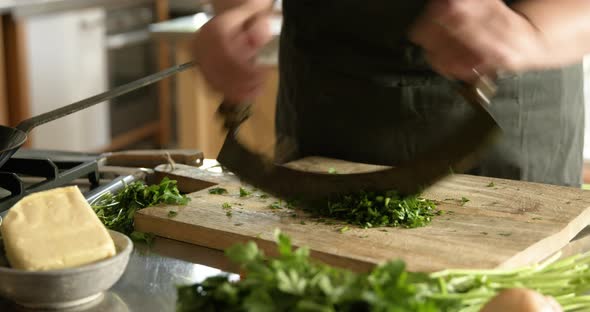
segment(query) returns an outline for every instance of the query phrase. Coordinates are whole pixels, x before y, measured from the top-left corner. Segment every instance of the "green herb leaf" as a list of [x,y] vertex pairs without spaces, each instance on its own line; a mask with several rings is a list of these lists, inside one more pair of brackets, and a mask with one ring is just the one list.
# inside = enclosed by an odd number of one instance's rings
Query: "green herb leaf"
[[493,181],[491,182],[486,186],[489,187],[494,187],[495,185]]
[[155,235],[151,233],[147,233],[135,231],[134,231],[128,236],[133,240],[139,242],[144,242],[149,245],[151,245],[155,237]]
[[274,209],[281,209],[284,207],[282,207],[280,202],[276,201],[269,205],[269,208]]
[[171,218],[177,216],[178,212],[174,211],[169,211],[168,213],[168,217]]
[[232,207],[230,203],[226,202],[225,201],[222,205],[222,208],[225,209],[231,209]]
[[227,189],[219,187],[217,187],[209,189],[209,193],[219,195],[226,194],[228,193]]
[[465,205],[466,203],[470,201],[468,198],[464,197],[462,197],[461,200],[461,206]]
[[241,186],[239,190],[240,194],[240,197],[246,197],[251,195],[252,193],[253,192],[249,191],[242,187]]
[[241,245],[235,245],[227,249],[225,253],[228,258],[232,261],[237,263],[246,264],[257,260],[262,257],[262,253],[254,242],[248,242],[247,244]]
[[330,167],[328,170],[328,173],[333,174],[337,174],[337,170],[334,168]]

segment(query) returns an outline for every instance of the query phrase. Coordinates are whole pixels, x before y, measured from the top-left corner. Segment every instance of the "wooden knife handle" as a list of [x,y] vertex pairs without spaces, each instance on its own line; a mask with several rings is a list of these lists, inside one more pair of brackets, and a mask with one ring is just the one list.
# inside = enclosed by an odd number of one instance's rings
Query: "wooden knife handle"
[[202,151],[194,149],[170,149],[166,150],[134,150],[110,153],[103,155],[105,159],[105,165],[127,167],[135,167],[154,168],[159,165],[169,163],[171,159],[174,163],[198,167],[202,165],[204,158]]

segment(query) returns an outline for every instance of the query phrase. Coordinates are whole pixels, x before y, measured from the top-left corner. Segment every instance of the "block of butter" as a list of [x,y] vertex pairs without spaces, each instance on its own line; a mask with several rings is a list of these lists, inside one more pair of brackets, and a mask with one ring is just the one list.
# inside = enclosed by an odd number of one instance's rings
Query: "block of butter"
[[69,186],[31,194],[22,199],[9,210],[0,227],[8,260],[12,268],[33,271],[42,271],[75,267],[94,262],[114,256],[116,252],[115,245],[106,228],[100,221],[86,200],[77,186]]

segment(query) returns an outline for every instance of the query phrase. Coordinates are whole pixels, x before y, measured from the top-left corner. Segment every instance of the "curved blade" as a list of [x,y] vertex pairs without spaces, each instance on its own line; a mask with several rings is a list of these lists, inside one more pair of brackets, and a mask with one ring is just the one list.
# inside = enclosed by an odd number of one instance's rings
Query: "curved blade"
[[219,163],[235,174],[245,182],[263,191],[280,198],[296,198],[304,200],[323,200],[335,195],[365,190],[395,190],[404,194],[412,194],[420,192],[451,172],[461,172],[470,168],[480,152],[499,132],[499,128],[494,120],[490,115],[483,112],[476,112],[474,116],[456,128],[456,132],[446,141],[435,147],[423,157],[399,166],[373,172],[349,174],[338,174],[307,172],[289,168],[285,166],[273,163],[272,160],[252,152],[238,142],[233,131],[228,134],[218,157]]

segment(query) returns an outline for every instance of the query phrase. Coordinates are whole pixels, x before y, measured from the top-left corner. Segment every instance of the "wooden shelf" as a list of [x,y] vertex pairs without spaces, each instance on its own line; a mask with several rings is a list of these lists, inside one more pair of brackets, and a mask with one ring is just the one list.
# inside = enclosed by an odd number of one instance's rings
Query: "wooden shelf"
[[15,20],[12,16],[7,16],[2,20],[5,33],[6,73],[6,77],[10,77],[7,81],[7,99],[10,99],[9,106],[9,124],[15,126],[21,121],[30,117],[30,106],[28,92],[27,66],[24,37],[25,27],[23,22]]
[[9,125],[9,109],[7,101],[6,92],[6,82],[7,78],[5,75],[5,71],[4,38],[5,38],[4,33],[3,20],[7,17],[0,16],[0,125]]

